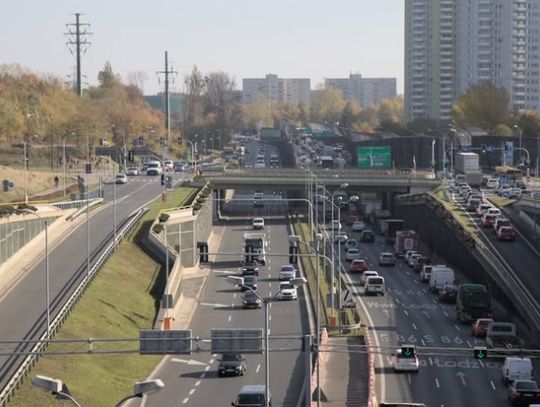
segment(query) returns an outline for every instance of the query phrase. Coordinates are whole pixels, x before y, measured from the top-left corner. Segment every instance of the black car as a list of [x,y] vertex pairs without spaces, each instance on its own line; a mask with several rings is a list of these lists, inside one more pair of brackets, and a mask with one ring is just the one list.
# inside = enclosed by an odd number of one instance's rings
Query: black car
[[539,403],[540,401],[540,390],[536,382],[531,380],[514,380],[508,388],[508,398],[513,406],[521,406],[519,405],[529,406],[530,404]]
[[240,353],[223,353],[219,359],[218,370],[218,376],[221,377],[228,375],[239,375],[244,376],[247,369],[246,358]]
[[445,287],[439,290],[439,301],[442,303],[456,303],[458,290],[456,286],[452,285],[446,285]]
[[181,172],[185,170],[185,168],[184,164],[179,162],[175,162],[173,166],[173,171],[176,172]]
[[243,292],[244,291],[248,290],[250,288],[253,290],[257,290],[258,283],[257,278],[256,276],[245,276],[243,279],[243,283],[241,288]]
[[262,302],[260,298],[252,291],[248,290],[249,291],[244,292],[243,297],[242,295],[243,307],[244,309],[251,308],[261,308],[262,306]]
[[373,231],[368,229],[362,230],[360,238],[361,242],[366,242],[373,243],[375,240],[375,235]]
[[242,275],[244,276],[248,276],[252,275],[254,276],[258,276],[259,272],[259,267],[257,263],[255,262],[245,262],[243,266],[242,267]]

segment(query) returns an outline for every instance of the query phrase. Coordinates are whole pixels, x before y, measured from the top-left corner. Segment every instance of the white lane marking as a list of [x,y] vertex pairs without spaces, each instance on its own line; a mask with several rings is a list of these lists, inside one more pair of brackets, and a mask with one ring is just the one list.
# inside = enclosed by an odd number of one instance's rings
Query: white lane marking
[[433,299],[432,298],[432,302],[435,304],[439,303],[438,302],[437,300]]
[[206,377],[206,373],[202,373],[200,376],[200,378],[205,378]]
[[469,347],[473,347],[472,346],[471,342],[467,340],[467,344]]
[[206,371],[210,370],[210,366],[206,366],[205,368],[205,372]]
[[440,388],[440,385],[438,379],[439,378],[435,378],[436,387],[439,388]]
[[201,382],[200,380],[196,382],[195,385],[195,386],[199,386]]
[[268,302],[270,303],[268,305],[270,309],[272,306],[272,302]]
[[406,316],[408,316],[409,315],[407,310],[403,310]]
[[272,285],[271,281],[270,283],[269,281],[269,287],[273,286]]
[[413,322],[412,325],[415,330],[417,330],[417,328],[415,324]]
[[269,328],[268,331],[268,335],[270,335],[271,330]]
[[421,340],[422,346],[425,346],[425,342],[422,338]]
[[233,296],[233,298],[236,298],[237,294],[238,293],[234,293]]
[[408,271],[406,272],[408,276],[409,275],[412,274]]
[[193,395],[193,394],[195,391],[194,387],[193,389],[191,389],[188,393],[189,396]]
[[210,359],[209,364],[212,364],[213,363],[215,359],[211,358],[213,359]]
[[454,325],[454,326],[459,333],[461,330],[457,325]]
[[269,272],[268,277],[269,278],[271,278],[271,274]]
[[478,360],[479,364],[483,367],[484,367],[484,363],[480,360]]
[[408,383],[411,384],[412,382],[410,373],[407,374]]
[[413,280],[415,284],[418,284],[418,281],[417,280]]
[[228,317],[228,322],[231,322],[232,317],[230,314]]
[[256,373],[260,373],[259,372],[261,366],[259,363],[256,368]]
[[491,379],[490,382],[490,383],[494,391],[495,389],[496,391],[496,388],[494,383]]
[[184,404],[186,404],[189,400],[189,398],[185,398],[182,402]]
[[427,358],[429,359],[430,366],[433,366],[433,362],[431,357]]
[[272,291],[269,291],[269,297],[272,297]]
[[447,318],[449,316],[447,312],[445,311],[443,311],[443,313]]

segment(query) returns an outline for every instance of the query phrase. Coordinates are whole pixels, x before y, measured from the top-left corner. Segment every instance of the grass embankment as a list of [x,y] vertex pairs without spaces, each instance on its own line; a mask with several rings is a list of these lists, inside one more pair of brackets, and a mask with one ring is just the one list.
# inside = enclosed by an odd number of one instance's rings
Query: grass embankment
[[[167,202],[155,202],[131,235],[121,243],[116,253],[104,266],[70,316],[54,339],[93,338],[138,338],[140,329],[150,329],[156,314],[163,282],[161,265],[145,253],[137,243],[138,239],[149,227],[159,210],[189,204],[197,192],[196,188],[182,188],[169,194]],[[145,379],[160,360],[160,356],[143,356],[131,354],[43,356],[29,374],[32,377],[39,374],[61,379],[66,383],[74,397],[85,407],[93,407],[112,406],[124,396],[130,394],[134,382]],[[54,397],[33,388],[29,377],[17,392],[15,398],[8,404],[13,407],[46,406],[58,406],[59,402]],[[107,348],[117,350],[138,349],[137,341],[129,343],[107,344]],[[85,350],[85,345],[64,345],[50,345],[49,350],[67,349]],[[103,348],[102,344],[95,349]]]
[[489,201],[500,207],[504,207],[514,203],[517,200],[513,199],[510,199],[493,195],[489,197]]
[[445,185],[441,185],[428,193],[445,207],[445,208],[463,228],[466,231],[470,234],[476,236],[478,235],[478,230],[472,219],[459,207],[448,197]]
[[[362,329],[353,329],[346,333],[336,328],[340,325],[352,325],[356,324],[353,309],[345,309],[334,313],[329,303],[330,285],[325,275],[325,265],[327,262],[321,257],[319,267],[319,276],[318,274],[320,293],[320,322],[322,326],[326,326],[329,331],[329,335],[363,335]],[[314,305],[316,308],[317,300],[317,261],[316,257],[301,257],[300,259],[310,290]],[[309,229],[306,222],[295,222],[293,226],[295,233],[300,236],[303,242],[310,242]],[[335,315],[337,327],[332,327],[329,323],[329,317]],[[304,245],[300,245],[300,254],[306,254],[310,253]],[[335,286],[339,283],[337,278],[338,274],[335,272]]]

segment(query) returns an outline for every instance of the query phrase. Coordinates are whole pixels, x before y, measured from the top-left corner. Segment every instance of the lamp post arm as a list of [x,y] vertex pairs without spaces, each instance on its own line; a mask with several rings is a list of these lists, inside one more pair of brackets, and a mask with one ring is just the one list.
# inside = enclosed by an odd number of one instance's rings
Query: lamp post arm
[[67,398],[68,399],[77,407],[82,407],[80,403],[72,396],[71,395],[60,391],[61,392],[52,392],[53,395],[56,395]]

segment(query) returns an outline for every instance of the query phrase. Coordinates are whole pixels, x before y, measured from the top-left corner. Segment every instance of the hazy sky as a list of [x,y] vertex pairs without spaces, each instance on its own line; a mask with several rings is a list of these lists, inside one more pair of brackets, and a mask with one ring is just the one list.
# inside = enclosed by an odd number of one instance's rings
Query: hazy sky
[[174,88],[181,92],[184,76],[196,64],[202,72],[222,70],[234,77],[239,89],[243,77],[263,77],[268,73],[274,73],[281,77],[311,77],[312,89],[326,77],[348,77],[349,73],[359,73],[367,77],[398,77],[398,93],[403,91],[403,24],[404,0],[398,0],[161,0],[22,0],[10,1],[4,0],[0,17],[0,64],[18,63],[38,73],[52,73],[64,77],[73,74],[75,59],[66,48],[64,35],[66,24],[75,22],[74,12],[84,13],[80,21],[91,24],[92,44],[83,58],[83,73],[88,84],[96,84],[98,72],[107,60],[111,62],[114,71],[126,79],[129,72],[144,71],[149,76],[144,85],[144,94],[152,94],[161,89],[155,72],[163,69],[164,50],[168,50],[169,58],[178,74]]

